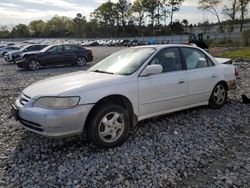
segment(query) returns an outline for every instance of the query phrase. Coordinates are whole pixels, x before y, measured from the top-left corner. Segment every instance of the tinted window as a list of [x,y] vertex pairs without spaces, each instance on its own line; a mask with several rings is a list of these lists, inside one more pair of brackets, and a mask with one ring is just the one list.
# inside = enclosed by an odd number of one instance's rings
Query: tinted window
[[62,50],[62,46],[55,46],[51,47],[48,51],[48,52],[52,52],[56,53],[64,51]]
[[36,46],[30,46],[26,48],[26,52],[28,50],[29,51],[34,50]]
[[190,48],[182,48],[182,50],[184,57],[185,60],[187,65],[187,69],[190,69],[205,68],[209,66],[206,55],[200,51],[196,49]]
[[65,45],[64,48],[65,51],[77,51],[80,49],[76,46]]
[[163,69],[163,72],[169,72],[178,71],[182,70],[182,62],[180,53],[178,48],[168,48],[159,52],[155,57],[151,63],[152,64],[158,64],[162,65]]

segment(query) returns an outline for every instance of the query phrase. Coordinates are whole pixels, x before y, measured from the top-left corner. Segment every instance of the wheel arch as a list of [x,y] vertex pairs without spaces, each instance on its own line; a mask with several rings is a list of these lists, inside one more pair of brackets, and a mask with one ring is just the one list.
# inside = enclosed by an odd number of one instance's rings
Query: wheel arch
[[218,84],[221,84],[225,86],[228,92],[229,88],[229,87],[226,81],[224,80],[222,80],[218,82],[214,87]]
[[94,113],[99,106],[110,103],[116,104],[121,106],[127,110],[129,115],[130,123],[130,127],[134,128],[133,127],[137,124],[137,117],[134,113],[133,105],[132,104],[130,100],[126,97],[122,95],[118,94],[115,94],[111,95],[104,97],[97,102],[90,111],[87,117],[85,124],[84,129],[86,129],[91,119],[93,118],[94,114]]

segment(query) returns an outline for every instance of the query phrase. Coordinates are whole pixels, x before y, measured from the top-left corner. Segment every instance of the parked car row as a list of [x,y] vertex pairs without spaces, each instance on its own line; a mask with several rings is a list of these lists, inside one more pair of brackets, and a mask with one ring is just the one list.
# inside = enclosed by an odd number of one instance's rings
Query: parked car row
[[39,51],[46,47],[48,45],[42,45],[37,44],[33,45],[28,45],[21,48],[20,50],[14,51],[9,52],[4,55],[5,61],[10,62],[16,62],[21,60],[21,55],[26,52],[35,51]]
[[87,62],[89,62],[93,61],[93,57],[92,50],[77,45],[73,45],[68,44],[64,45],[50,45],[46,47],[39,51],[35,51],[23,53],[21,56],[20,61],[17,62],[17,66],[20,68],[24,68],[35,71],[36,70],[43,66],[50,66],[65,65],[70,64],[75,65],[82,66],[86,65]]
[[4,46],[0,47],[0,57],[2,57],[9,52],[20,50],[20,47],[14,46]]
[[70,64],[74,65],[83,66],[88,62],[93,61],[93,57],[92,50],[83,47],[79,45],[65,44],[56,44],[52,45],[38,44],[31,44],[21,47],[23,48],[12,46],[5,46],[0,49],[0,53],[4,55],[5,62],[12,62],[16,63],[19,68],[24,68],[30,70],[37,70],[43,66],[53,66]]

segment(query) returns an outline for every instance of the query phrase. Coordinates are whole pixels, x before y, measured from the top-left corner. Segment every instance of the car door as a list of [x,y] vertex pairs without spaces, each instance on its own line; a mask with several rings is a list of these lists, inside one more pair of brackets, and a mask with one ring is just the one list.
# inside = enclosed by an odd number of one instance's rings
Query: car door
[[217,82],[217,79],[218,75],[216,67],[206,54],[200,50],[195,48],[183,47],[181,48],[184,60],[186,64],[187,69],[188,87],[188,96],[187,101],[188,105],[192,105],[206,102],[208,101],[214,86]]
[[75,51],[77,51],[77,47],[76,47],[72,45],[64,45],[64,51],[63,55],[65,62],[66,63],[70,63],[74,62],[76,58],[75,55]]
[[150,64],[159,64],[163,66],[163,71],[161,74],[145,76],[146,77],[140,76],[138,80],[139,110],[140,116],[147,116],[161,114],[186,105],[187,89],[187,74],[183,67],[182,59],[180,53],[179,48],[175,47],[176,48],[167,48],[160,51],[154,58]]
[[52,66],[62,64],[62,63],[64,60],[62,54],[63,54],[63,50],[62,46],[58,45],[54,46],[53,46],[44,53],[43,53],[41,58],[42,60],[42,64],[45,65]]

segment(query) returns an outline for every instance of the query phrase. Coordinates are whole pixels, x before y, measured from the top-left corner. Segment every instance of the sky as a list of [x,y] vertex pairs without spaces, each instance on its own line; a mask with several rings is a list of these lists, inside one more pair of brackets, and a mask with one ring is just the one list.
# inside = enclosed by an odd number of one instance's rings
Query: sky
[[[15,25],[21,23],[27,24],[31,21],[37,19],[41,19],[45,21],[50,19],[55,15],[63,16],[67,16],[72,18],[76,16],[77,13],[81,13],[88,18],[90,13],[102,3],[108,0],[0,0],[0,25]],[[202,11],[198,9],[198,0],[185,0],[182,6],[180,11],[174,15],[174,20],[178,19],[179,20],[187,19],[191,23],[195,23],[202,22],[208,20],[211,22],[216,22],[216,17],[209,13]],[[113,0],[111,1],[115,2],[118,0]],[[221,7],[220,6],[219,11],[220,12]]]

